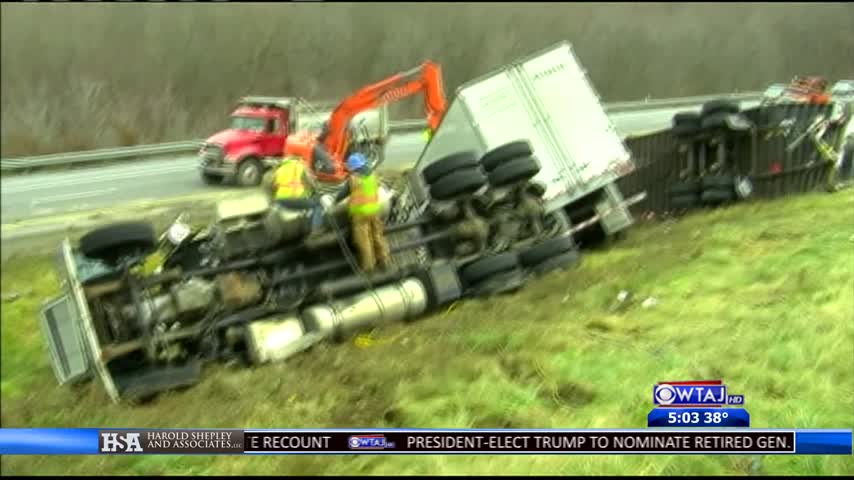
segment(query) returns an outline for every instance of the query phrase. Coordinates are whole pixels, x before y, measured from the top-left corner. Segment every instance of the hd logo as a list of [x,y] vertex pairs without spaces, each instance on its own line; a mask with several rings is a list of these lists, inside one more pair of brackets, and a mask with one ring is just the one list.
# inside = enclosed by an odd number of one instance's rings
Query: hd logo
[[108,432],[110,433],[100,432],[100,452],[105,453],[142,453],[143,449],[140,442],[140,433],[128,432]]

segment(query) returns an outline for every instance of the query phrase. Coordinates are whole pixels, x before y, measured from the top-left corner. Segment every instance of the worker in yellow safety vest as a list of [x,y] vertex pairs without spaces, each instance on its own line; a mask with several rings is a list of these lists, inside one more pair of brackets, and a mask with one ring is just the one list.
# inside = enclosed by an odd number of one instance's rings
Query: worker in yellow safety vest
[[388,268],[391,263],[390,251],[384,232],[384,225],[380,215],[381,211],[378,176],[369,167],[366,157],[360,153],[354,153],[348,158],[347,165],[350,174],[348,184],[339,193],[336,200],[341,200],[349,195],[348,208],[351,221],[353,240],[359,253],[361,269],[366,272],[372,271],[377,265],[382,269]]
[[296,156],[287,156],[277,169],[273,181],[274,196],[277,204],[285,208],[296,210],[312,210],[312,225],[316,227],[322,224],[322,209],[314,197],[315,183],[303,160]]

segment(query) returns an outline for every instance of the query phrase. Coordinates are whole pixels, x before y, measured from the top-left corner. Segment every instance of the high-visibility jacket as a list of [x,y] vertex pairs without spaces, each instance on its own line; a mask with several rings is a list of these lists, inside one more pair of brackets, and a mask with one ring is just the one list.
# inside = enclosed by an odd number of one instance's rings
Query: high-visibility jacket
[[309,196],[309,192],[304,182],[305,166],[301,160],[297,159],[290,159],[283,162],[276,171],[275,181],[276,187],[276,199],[297,199]]
[[364,176],[353,174],[350,177],[350,187],[349,210],[350,214],[356,216],[376,215],[380,210],[379,194],[377,178],[374,173]]

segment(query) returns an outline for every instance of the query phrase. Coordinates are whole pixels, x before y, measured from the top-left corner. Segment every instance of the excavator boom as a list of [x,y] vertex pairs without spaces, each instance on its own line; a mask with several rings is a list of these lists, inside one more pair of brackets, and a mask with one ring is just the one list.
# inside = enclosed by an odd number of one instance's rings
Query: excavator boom
[[350,136],[349,125],[353,118],[361,112],[395,102],[421,92],[424,94],[424,104],[429,128],[433,131],[437,129],[447,109],[447,102],[442,81],[441,67],[437,64],[426,60],[420,66],[408,71],[399,73],[381,81],[364,87],[342,101],[331,114],[325,132],[318,138],[311,138],[305,135],[298,135],[288,138],[285,149],[286,154],[300,156],[314,164],[318,156],[327,156],[326,162],[331,161],[335,174],[318,177],[322,179],[327,178],[334,181],[341,180],[346,176],[344,161],[350,147]]

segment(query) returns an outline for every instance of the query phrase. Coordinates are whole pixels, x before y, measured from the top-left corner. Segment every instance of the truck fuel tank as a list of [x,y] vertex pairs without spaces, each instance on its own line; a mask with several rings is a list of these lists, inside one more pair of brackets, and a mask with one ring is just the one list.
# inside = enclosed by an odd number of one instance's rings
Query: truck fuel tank
[[255,364],[260,364],[284,360],[308,348],[323,337],[316,333],[307,333],[300,319],[294,316],[287,316],[257,320],[248,325],[246,331],[247,344],[250,357]]
[[407,279],[380,287],[343,299],[310,307],[303,311],[303,320],[307,329],[312,332],[317,332],[328,338],[338,339],[353,333],[380,325],[413,318],[423,313],[428,308],[428,294],[426,286],[418,278],[407,278]]

